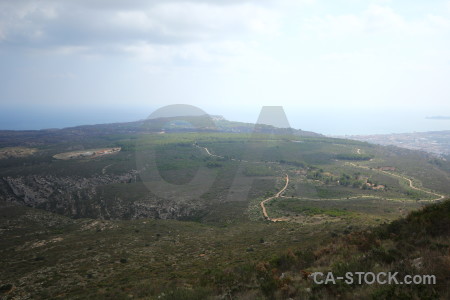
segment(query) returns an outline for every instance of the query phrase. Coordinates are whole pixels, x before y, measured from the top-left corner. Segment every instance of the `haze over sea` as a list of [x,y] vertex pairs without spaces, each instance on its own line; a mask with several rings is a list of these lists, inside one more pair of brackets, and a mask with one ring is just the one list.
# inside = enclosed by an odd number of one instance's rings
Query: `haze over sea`
[[210,0],[118,1],[82,0],[76,1],[25,0],[21,1],[0,1],[0,129],[30,129],[59,128],[78,125],[131,121],[147,118],[156,109],[172,104],[188,104],[196,106],[213,115],[222,115],[229,120],[255,123],[262,106],[283,106],[292,127],[329,135],[382,134],[450,130],[450,120],[426,119],[432,116],[450,116],[450,0],[417,1],[367,0],[340,0],[336,1],[314,0],[268,0],[216,1]]
[[[392,111],[388,110],[368,111],[328,109],[291,109],[284,107],[288,119],[291,127],[304,130],[311,131],[327,135],[355,135],[401,133],[450,130],[450,120],[443,119],[426,119],[430,116],[443,115],[437,111]],[[30,107],[26,108],[10,108],[0,110],[0,130],[35,130],[53,128],[61,128],[82,125],[135,121],[147,118],[157,107],[94,108],[90,109],[55,109]],[[252,109],[247,108],[239,110],[231,108],[224,109],[204,108],[200,107],[208,113],[214,115],[222,115],[228,120],[255,123],[258,117],[261,107]]]

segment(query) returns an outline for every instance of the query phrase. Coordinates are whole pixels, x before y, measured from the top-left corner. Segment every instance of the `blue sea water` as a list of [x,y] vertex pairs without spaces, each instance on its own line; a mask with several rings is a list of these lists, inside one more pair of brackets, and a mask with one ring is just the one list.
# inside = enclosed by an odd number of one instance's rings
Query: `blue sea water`
[[[402,133],[437,131],[450,130],[450,119],[428,119],[428,117],[447,113],[439,109],[421,110],[412,110],[408,111],[403,109],[395,110],[391,110],[387,109],[377,110],[319,109],[284,109],[289,123],[291,127],[308,131],[311,131],[327,135],[360,135],[379,134]],[[255,112],[250,119],[244,113],[240,116],[233,112],[223,114],[227,119],[234,120],[244,120],[254,122],[258,119],[259,110]],[[450,115],[449,111],[446,115]]]
[[84,125],[88,125],[110,123],[135,121],[146,118],[149,114],[147,110],[121,109],[55,109],[23,108],[19,109],[15,108],[8,108],[4,109],[0,109],[0,130],[35,130],[55,128],[63,128]]
[[[397,111],[347,111],[302,109],[289,110],[285,109],[289,124],[294,128],[330,135],[383,134],[450,130],[450,120],[427,119],[428,116],[441,114],[438,112],[425,112],[417,111],[413,112]],[[61,128],[82,125],[135,121],[147,118],[155,108],[145,107],[71,109],[56,109],[29,107],[0,108],[0,130],[35,130],[51,128]],[[254,123],[257,121],[260,109],[242,111],[238,111],[231,108],[204,110],[213,115],[222,115],[228,120]]]

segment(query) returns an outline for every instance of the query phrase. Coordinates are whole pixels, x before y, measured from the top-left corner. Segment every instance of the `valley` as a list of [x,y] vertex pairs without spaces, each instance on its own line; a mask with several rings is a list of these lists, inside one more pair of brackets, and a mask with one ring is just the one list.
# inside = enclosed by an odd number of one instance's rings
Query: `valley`
[[[309,272],[326,265],[323,260],[344,240],[357,237],[357,244],[372,230],[380,230],[432,204],[445,205],[449,192],[450,162],[419,152],[309,134],[301,135],[265,128],[266,132],[233,132],[230,121],[227,131],[186,131],[182,128],[163,134],[149,125],[150,130],[128,128],[134,133],[125,133],[113,126],[109,134],[96,135],[89,133],[79,138],[38,144],[30,155],[0,159],[0,231],[2,243],[0,249],[0,291],[5,299],[53,298],[138,299],[278,299],[324,296],[324,291],[307,280],[302,280],[302,271]],[[81,156],[92,149],[120,149],[111,155]],[[445,235],[429,243],[441,243],[440,256],[450,247]],[[57,159],[60,153],[78,154],[73,159]],[[375,242],[367,249],[379,249]],[[364,293],[372,294],[377,291],[364,289]],[[288,276],[291,281],[286,281],[280,276]],[[445,288],[438,292],[445,296]]]

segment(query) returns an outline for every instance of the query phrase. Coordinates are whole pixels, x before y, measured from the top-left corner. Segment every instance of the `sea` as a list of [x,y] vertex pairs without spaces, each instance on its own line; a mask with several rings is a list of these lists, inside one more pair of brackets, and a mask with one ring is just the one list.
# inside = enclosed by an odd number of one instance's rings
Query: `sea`
[[[377,110],[321,109],[296,109],[284,110],[290,127],[319,133],[330,136],[361,135],[420,132],[450,130],[450,118],[429,118],[435,116],[445,116],[445,111],[435,110],[422,111],[418,110],[414,111]],[[35,130],[71,127],[81,125],[87,125],[135,121],[145,119],[154,111],[155,107],[100,108],[76,109],[72,108],[63,109],[35,108],[19,107],[21,108],[0,108],[0,130]],[[235,110],[231,108],[204,110],[213,115],[220,115],[231,121],[237,121],[255,123],[258,119],[260,109],[248,110]]]

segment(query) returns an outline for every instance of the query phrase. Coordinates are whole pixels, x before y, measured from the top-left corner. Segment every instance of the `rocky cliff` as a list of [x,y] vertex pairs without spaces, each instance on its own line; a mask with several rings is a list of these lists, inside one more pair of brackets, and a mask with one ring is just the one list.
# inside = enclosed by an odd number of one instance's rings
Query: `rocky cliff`
[[97,175],[87,178],[73,176],[69,177],[58,177],[51,175],[33,175],[13,177],[9,176],[0,178],[0,200],[16,203],[76,218],[125,219],[132,219],[149,217],[160,219],[173,219],[188,217],[197,211],[202,206],[198,203],[180,203],[174,200],[159,199],[147,191],[133,196],[133,191],[136,187],[128,188],[129,192],[118,195],[110,195],[103,192],[113,185],[127,188],[136,177],[135,170],[119,175]]

